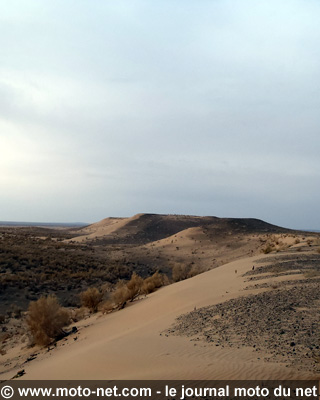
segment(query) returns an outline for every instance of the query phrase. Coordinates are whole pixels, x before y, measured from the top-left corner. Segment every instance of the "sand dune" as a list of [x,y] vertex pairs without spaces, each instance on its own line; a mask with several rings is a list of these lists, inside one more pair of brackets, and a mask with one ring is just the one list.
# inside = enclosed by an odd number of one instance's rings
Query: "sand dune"
[[81,235],[71,239],[66,241],[84,242],[88,240],[93,239],[100,238],[111,234],[124,227],[129,223],[135,220],[140,218],[142,214],[138,214],[134,216],[129,218],[106,218],[100,221],[82,229],[77,232]]
[[[264,363],[262,355],[251,348],[224,348],[202,342],[191,341],[187,338],[166,335],[163,331],[170,327],[177,316],[203,306],[214,304],[239,296],[248,295],[248,290],[242,291],[248,284],[242,274],[250,270],[258,257],[233,262],[187,280],[165,287],[121,311],[83,321],[81,325],[90,325],[80,328],[77,342],[71,337],[59,343],[56,349],[45,353],[26,365],[24,379],[252,379],[295,378],[304,376],[282,364]],[[11,378],[16,371],[11,371],[2,375],[1,379]]]

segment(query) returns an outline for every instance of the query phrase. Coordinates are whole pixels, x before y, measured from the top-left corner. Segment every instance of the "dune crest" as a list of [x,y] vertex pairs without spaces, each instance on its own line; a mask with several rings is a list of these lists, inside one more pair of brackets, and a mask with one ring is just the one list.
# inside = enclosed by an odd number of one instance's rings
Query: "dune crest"
[[[164,331],[172,325],[176,317],[182,314],[204,306],[215,304],[240,296],[248,295],[248,291],[242,290],[248,285],[247,278],[242,275],[252,269],[252,264],[262,256],[233,262],[184,281],[165,287],[121,311],[97,318],[93,317],[91,326],[81,328],[77,342],[71,339],[59,344],[56,350],[44,355],[27,366],[25,379],[227,379],[283,379],[302,377],[307,374],[299,373],[279,363],[267,363],[263,361],[263,355],[248,347],[235,348],[231,349],[199,342],[183,337],[167,336]],[[7,379],[12,372],[2,377]]]

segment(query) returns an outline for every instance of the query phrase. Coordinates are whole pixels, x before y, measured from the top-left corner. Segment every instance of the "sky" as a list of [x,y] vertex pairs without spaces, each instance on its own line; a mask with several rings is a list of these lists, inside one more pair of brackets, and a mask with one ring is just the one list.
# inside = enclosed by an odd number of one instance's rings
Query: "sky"
[[257,218],[285,227],[301,229],[320,229],[320,23],[320,2],[316,0],[71,0],[0,0],[0,221],[74,222],[94,222],[110,216],[131,216],[138,213],[209,215],[223,217]]

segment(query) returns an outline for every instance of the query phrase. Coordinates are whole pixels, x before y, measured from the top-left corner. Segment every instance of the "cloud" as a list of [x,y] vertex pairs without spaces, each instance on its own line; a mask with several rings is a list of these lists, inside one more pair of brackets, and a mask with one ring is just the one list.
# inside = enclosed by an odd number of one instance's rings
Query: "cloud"
[[[305,227],[319,227],[320,221],[316,219],[316,204],[319,199],[319,106],[320,30],[319,25],[320,7],[318,2],[297,0],[265,1],[186,1],[182,3],[169,0],[157,3],[142,0],[109,2],[70,1],[25,2],[14,0],[2,7],[0,43],[3,57],[0,66],[0,109],[1,183],[6,193],[0,204],[4,214],[0,219],[64,220],[96,220],[111,215],[127,215],[145,211],[242,216],[250,214],[293,227],[304,223],[300,213],[301,206],[308,212],[304,213]],[[28,201],[28,216],[23,217],[22,194]]]

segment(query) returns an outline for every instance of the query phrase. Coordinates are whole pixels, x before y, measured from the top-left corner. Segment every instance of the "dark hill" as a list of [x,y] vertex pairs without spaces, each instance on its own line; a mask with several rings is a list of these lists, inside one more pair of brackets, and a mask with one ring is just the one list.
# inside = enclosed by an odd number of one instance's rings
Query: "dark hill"
[[293,231],[270,224],[258,219],[247,218],[221,218],[208,216],[202,217],[197,216],[175,215],[147,214],[141,214],[138,218],[134,219],[116,231],[100,240],[107,244],[121,244],[140,245],[163,239],[169,237],[189,228],[199,227],[203,229],[209,237],[225,233],[238,234],[267,233],[285,233]]

